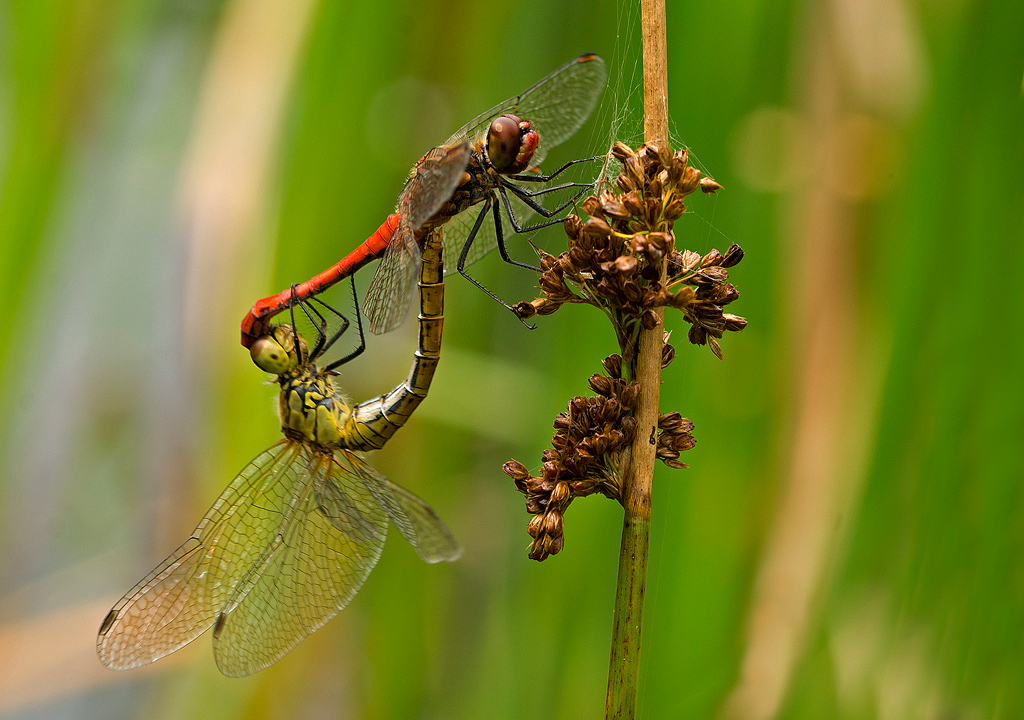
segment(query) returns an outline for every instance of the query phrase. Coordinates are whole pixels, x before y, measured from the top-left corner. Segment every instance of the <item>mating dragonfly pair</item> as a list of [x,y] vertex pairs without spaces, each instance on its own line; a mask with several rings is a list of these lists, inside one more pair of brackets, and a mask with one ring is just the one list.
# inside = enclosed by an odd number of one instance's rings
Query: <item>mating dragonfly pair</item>
[[[439,359],[443,320],[443,274],[456,271],[501,302],[467,273],[465,267],[497,247],[506,263],[531,268],[511,258],[505,248],[506,221],[513,233],[528,232],[561,221],[558,215],[592,185],[572,182],[546,186],[577,160],[545,176],[537,168],[549,149],[573,135],[592,113],[607,78],[603,60],[595,54],[585,54],[563,65],[524,92],[484,112],[418,161],[398,198],[396,211],[361,245],[335,265],[306,282],[257,302],[242,323],[242,341],[259,367],[277,376],[282,440],[255,458],[228,486],[185,543],[126,594],[103,619],[97,642],[99,658],[110,669],[126,669],[152,662],[184,646],[213,626],[215,659],[223,674],[242,677],[269,666],[344,608],[360,588],[381,555],[390,520],[425,562],[455,561],[462,551],[446,526],[422,499],[385,479],[355,453],[383,447],[425,397]],[[380,262],[363,305],[370,330],[380,334],[402,324],[418,285],[420,298],[418,343],[409,377],[389,393],[351,408],[332,384],[337,369],[365,347],[358,304],[355,311],[361,342],[355,351],[319,370],[316,363],[350,325],[347,319],[314,297],[377,258]],[[296,328],[296,310],[316,327],[317,340],[311,349]],[[543,195],[568,190],[570,198],[552,209],[542,205]],[[332,334],[320,306],[341,319],[340,329]],[[291,322],[275,325],[270,320],[288,310]],[[524,224],[534,211],[543,218],[539,223]]]

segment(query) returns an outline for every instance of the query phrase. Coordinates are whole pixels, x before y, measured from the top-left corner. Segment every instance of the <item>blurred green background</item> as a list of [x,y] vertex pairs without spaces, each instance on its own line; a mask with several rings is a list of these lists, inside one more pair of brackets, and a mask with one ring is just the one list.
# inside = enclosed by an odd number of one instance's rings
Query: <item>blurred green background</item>
[[[148,668],[117,674],[100,667],[93,650],[96,629],[112,603],[180,542],[236,471],[278,436],[271,388],[238,344],[238,322],[254,300],[326,267],[378,227],[416,158],[468,119],[585,50],[604,55],[612,77],[599,112],[548,164],[603,151],[612,137],[637,141],[641,92],[637,11],[611,2],[457,2],[265,0],[14,0],[0,5],[0,373],[0,718],[595,718],[603,713],[621,511],[600,497],[577,502],[568,514],[565,551],[540,565],[526,559],[525,504],[500,466],[513,457],[535,468],[551,435],[550,421],[614,348],[610,329],[591,308],[566,307],[531,332],[461,278],[449,281],[443,359],[430,396],[410,423],[371,463],[433,504],[466,547],[460,563],[425,567],[395,532],[376,570],[349,608],[273,667],[251,678],[230,681],[215,670],[208,636]],[[731,274],[743,297],[729,309],[750,319],[748,329],[725,340],[725,360],[684,344],[685,325],[670,317],[679,357],[666,373],[661,406],[693,418],[699,445],[684,456],[690,471],[658,469],[640,703],[645,718],[1024,718],[1024,454],[1024,249],[1024,5],[1018,0],[852,0],[718,3],[669,1],[669,106],[675,134],[726,189],[677,223],[678,245],[703,253],[737,241],[748,256]],[[355,400],[378,395],[404,378],[415,342],[409,322],[344,369],[342,381]],[[495,255],[474,266],[476,276],[507,299],[533,298],[530,274],[509,270]],[[556,227],[533,240],[555,253],[565,245]],[[515,237],[512,252],[529,259],[529,245]]]

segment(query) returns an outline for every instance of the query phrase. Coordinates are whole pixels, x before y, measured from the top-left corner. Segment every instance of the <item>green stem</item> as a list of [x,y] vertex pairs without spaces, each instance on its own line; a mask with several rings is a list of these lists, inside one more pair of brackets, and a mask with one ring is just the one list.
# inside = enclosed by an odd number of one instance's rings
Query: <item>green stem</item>
[[[640,328],[635,361],[628,364],[641,388],[636,412],[637,428],[622,489],[624,515],[612,633],[612,643],[606,709],[607,720],[634,720],[638,695],[642,623],[648,561],[651,503],[659,410],[664,308],[657,308],[658,321],[653,329]],[[645,140],[667,142],[667,90],[665,9],[664,0],[641,0],[644,66],[645,116]],[[666,261],[660,262],[660,281],[663,286],[666,279]]]
[[642,621],[648,557],[650,518],[627,510],[625,514],[621,541],[613,627],[613,637],[606,709],[606,719],[634,718],[638,693]]

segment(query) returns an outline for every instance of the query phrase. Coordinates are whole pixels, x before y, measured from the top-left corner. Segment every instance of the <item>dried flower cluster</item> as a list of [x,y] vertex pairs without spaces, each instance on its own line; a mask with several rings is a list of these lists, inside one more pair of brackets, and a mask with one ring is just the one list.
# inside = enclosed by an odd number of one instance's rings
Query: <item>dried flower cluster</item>
[[[542,252],[540,287],[544,296],[529,303],[520,303],[514,308],[521,318],[550,314],[566,303],[588,303],[601,308],[611,316],[623,348],[637,321],[650,330],[658,321],[653,309],[661,306],[678,308],[692,327],[688,337],[693,344],[707,344],[721,358],[721,348],[715,338],[744,327],[746,319],[723,312],[723,307],[739,297],[735,286],[727,283],[728,269],[742,260],[743,250],[733,243],[724,255],[714,249],[702,258],[696,252],[676,250],[671,226],[685,212],[685,196],[699,189],[710,194],[722,187],[689,164],[687,149],[673,153],[664,145],[648,144],[635,151],[618,142],[611,153],[622,165],[614,190],[606,189],[585,199],[582,207],[591,216],[586,222],[569,215],[564,224],[569,240],[568,250],[557,257]],[[662,283],[659,261],[667,257],[667,276]]]
[[[726,331],[741,331],[747,320],[724,312],[724,306],[738,298],[736,287],[728,283],[728,269],[742,260],[743,250],[734,244],[723,254],[714,249],[703,257],[691,251],[677,252],[672,226],[685,210],[684,197],[698,189],[710,194],[722,187],[689,165],[687,150],[674,153],[665,145],[648,144],[635,151],[618,142],[611,154],[622,166],[614,186],[584,200],[583,207],[590,217],[584,222],[572,215],[563,223],[569,239],[568,250],[557,257],[541,252],[540,298],[514,307],[520,318],[551,314],[567,303],[589,303],[606,312],[615,328],[622,355],[610,355],[603,363],[608,375],[593,375],[589,383],[597,395],[575,397],[556,419],[552,448],[544,451],[541,473],[534,477],[522,463],[512,460],[502,467],[527,497],[527,509],[533,516],[527,529],[533,539],[529,556],[540,561],[564,548],[564,513],[573,499],[598,492],[622,502],[622,483],[637,425],[633,415],[639,395],[639,384],[630,380],[635,376],[636,341],[640,328],[652,329],[659,323],[655,307],[677,308],[691,327],[687,336],[692,344],[707,345],[721,359],[720,339]],[[694,447],[693,424],[675,411],[659,416],[656,456],[672,468],[685,468],[679,453]],[[668,366],[676,353],[665,332],[661,367]]]
[[[560,551],[564,545],[564,513],[573,499],[598,492],[621,502],[622,475],[630,446],[636,433],[636,421],[632,414],[636,407],[640,389],[638,383],[625,381],[621,376],[622,358],[616,354],[605,358],[603,365],[608,375],[594,374],[588,384],[597,394],[593,396],[577,396],[569,402],[567,411],[559,414],[553,424],[556,431],[552,439],[552,448],[543,452],[541,474],[533,477],[523,463],[513,460],[503,466],[504,472],[514,479],[517,488],[527,496],[527,511],[534,515],[527,528],[533,540],[528,554],[532,559],[541,560]],[[678,461],[680,453],[695,446],[692,422],[676,413],[668,413],[659,417],[656,456],[672,468],[688,467]],[[671,346],[665,343],[662,363],[671,362]]]

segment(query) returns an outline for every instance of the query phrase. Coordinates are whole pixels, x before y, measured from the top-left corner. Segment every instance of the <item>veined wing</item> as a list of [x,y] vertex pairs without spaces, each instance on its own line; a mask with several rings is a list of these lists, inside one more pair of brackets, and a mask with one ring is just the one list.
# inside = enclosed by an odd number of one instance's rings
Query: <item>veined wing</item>
[[122,598],[104,619],[97,640],[98,655],[103,664],[112,669],[128,669],[154,661],[191,642],[213,624],[241,579],[265,550],[279,530],[293,521],[295,513],[294,500],[303,494],[310,480],[301,473],[301,448],[293,442],[281,441],[258,456],[233,480],[200,522],[189,539]]
[[296,491],[291,497],[289,511],[294,519],[282,527],[241,579],[217,620],[214,635],[214,653],[219,668],[227,676],[244,676],[269,666],[342,610],[362,586],[379,557],[385,541],[388,516],[373,493],[364,485],[362,467],[354,467],[351,455],[315,453],[303,447],[300,461],[295,463]]
[[461,180],[471,153],[470,145],[460,144],[454,147],[443,146],[433,149],[418,162],[399,197],[397,208],[401,219],[370,284],[364,303],[364,311],[368,327],[374,334],[383,334],[401,325],[408,314],[417,284],[420,254],[415,238],[416,231],[448,201]]
[[448,528],[429,505],[416,495],[388,480],[359,457],[346,452],[354,472],[358,474],[365,486],[373,495],[403,536],[416,550],[421,559],[429,563],[457,560],[463,552]]
[[567,139],[580,128],[595,108],[598,98],[606,83],[607,74],[604,61],[600,56],[590,53],[580,56],[561,66],[520,94],[498,104],[476,117],[451,136],[445,145],[456,145],[477,140],[485,132],[494,116],[510,113],[530,122],[539,133],[540,144],[531,161],[536,164],[541,163],[549,150]]
[[[471,207],[455,216],[445,224],[443,234],[443,244],[444,250],[443,261],[446,276],[457,272],[457,262],[471,230],[483,208],[482,203]],[[497,243],[493,218],[489,215],[483,221],[468,252],[466,262],[467,267],[480,259],[495,248]],[[531,222],[534,211],[512,192],[507,192],[508,197],[517,221],[521,227]],[[507,244],[515,233],[501,199],[496,195],[498,201],[501,205],[499,210],[504,238]],[[541,189],[545,185],[540,183],[530,183],[531,189]]]
[[407,219],[413,231],[417,231],[449,200],[462,179],[463,173],[470,159],[472,148],[468,143],[459,143],[454,146],[448,145],[436,147],[427,153],[415,166],[399,197],[397,208],[399,213]]
[[420,253],[414,239],[414,232],[403,216],[379,263],[366,294],[363,309],[368,328],[375,334],[383,334],[400,326],[408,314],[417,283]]

